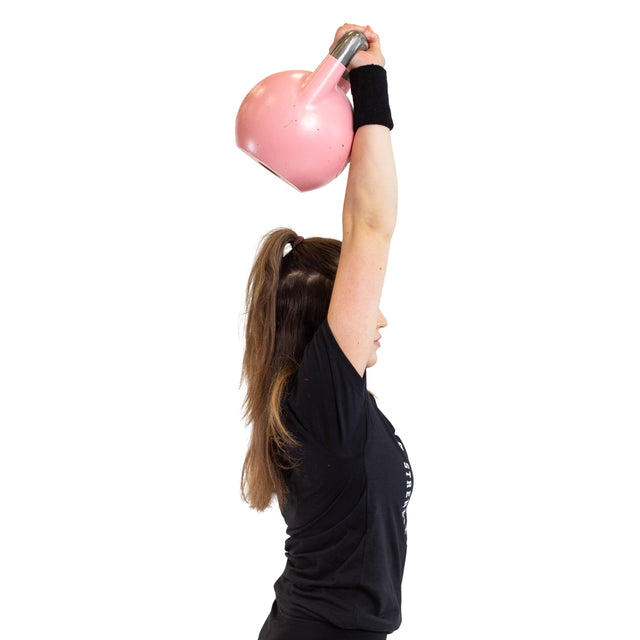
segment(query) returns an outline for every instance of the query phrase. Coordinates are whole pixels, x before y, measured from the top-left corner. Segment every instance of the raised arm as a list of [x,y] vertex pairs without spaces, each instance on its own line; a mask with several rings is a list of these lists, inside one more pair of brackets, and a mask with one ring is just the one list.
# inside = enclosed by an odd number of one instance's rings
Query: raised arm
[[[389,250],[397,216],[397,180],[389,127],[378,124],[368,124],[357,128],[353,143],[343,211],[343,235],[341,255],[328,314],[328,323],[340,347],[361,377],[375,352],[380,301],[386,272]],[[358,52],[351,62],[350,69],[372,64],[384,66],[385,61],[382,55],[378,36],[368,27],[345,25],[337,31],[336,39],[349,29],[358,29],[363,31],[369,43],[369,50]]]

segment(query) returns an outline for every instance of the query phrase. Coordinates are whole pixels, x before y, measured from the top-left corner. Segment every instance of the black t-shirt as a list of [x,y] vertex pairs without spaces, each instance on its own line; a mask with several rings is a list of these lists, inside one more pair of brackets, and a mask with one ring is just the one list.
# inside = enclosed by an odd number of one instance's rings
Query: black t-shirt
[[[367,390],[365,377],[359,375],[340,348],[325,320],[306,349],[301,364],[289,387],[284,410],[285,424],[301,445],[296,451],[297,465],[287,473],[288,498],[281,512],[287,524],[286,568],[275,585],[276,602],[261,636],[262,640],[287,637],[287,622],[300,635],[303,621],[322,638],[364,638],[363,631],[376,632],[366,638],[382,638],[399,627],[401,620],[401,586],[406,554],[406,511],[413,486],[412,472],[405,448]],[[328,631],[333,628],[359,630],[359,634],[334,636]]]

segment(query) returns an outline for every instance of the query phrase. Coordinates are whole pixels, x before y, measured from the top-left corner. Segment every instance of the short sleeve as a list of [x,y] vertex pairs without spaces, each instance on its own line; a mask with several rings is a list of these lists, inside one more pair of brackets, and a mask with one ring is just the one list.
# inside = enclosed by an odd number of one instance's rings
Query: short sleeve
[[296,430],[336,454],[353,455],[363,447],[366,435],[366,411],[368,399],[365,376],[361,377],[340,348],[325,319],[305,350],[300,366],[296,373],[287,398],[286,415]]

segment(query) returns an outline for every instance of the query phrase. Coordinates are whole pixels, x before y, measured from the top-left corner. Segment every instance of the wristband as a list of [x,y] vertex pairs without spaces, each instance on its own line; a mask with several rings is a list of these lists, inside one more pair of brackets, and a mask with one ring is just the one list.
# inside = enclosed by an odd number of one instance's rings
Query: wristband
[[354,134],[360,126],[370,124],[377,124],[385,126],[391,130],[393,125],[389,103],[386,69],[381,66],[372,64],[358,67],[350,71],[349,76],[354,107],[353,118],[353,124]]

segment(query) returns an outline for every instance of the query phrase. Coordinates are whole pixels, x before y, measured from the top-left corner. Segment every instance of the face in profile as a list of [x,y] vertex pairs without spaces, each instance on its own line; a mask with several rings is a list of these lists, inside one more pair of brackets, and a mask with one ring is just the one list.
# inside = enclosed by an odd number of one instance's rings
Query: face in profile
[[376,325],[376,331],[375,338],[372,344],[371,353],[369,359],[367,363],[367,368],[373,366],[377,361],[377,351],[380,346],[380,337],[381,339],[380,329],[386,327],[388,323],[386,318],[379,309]]

